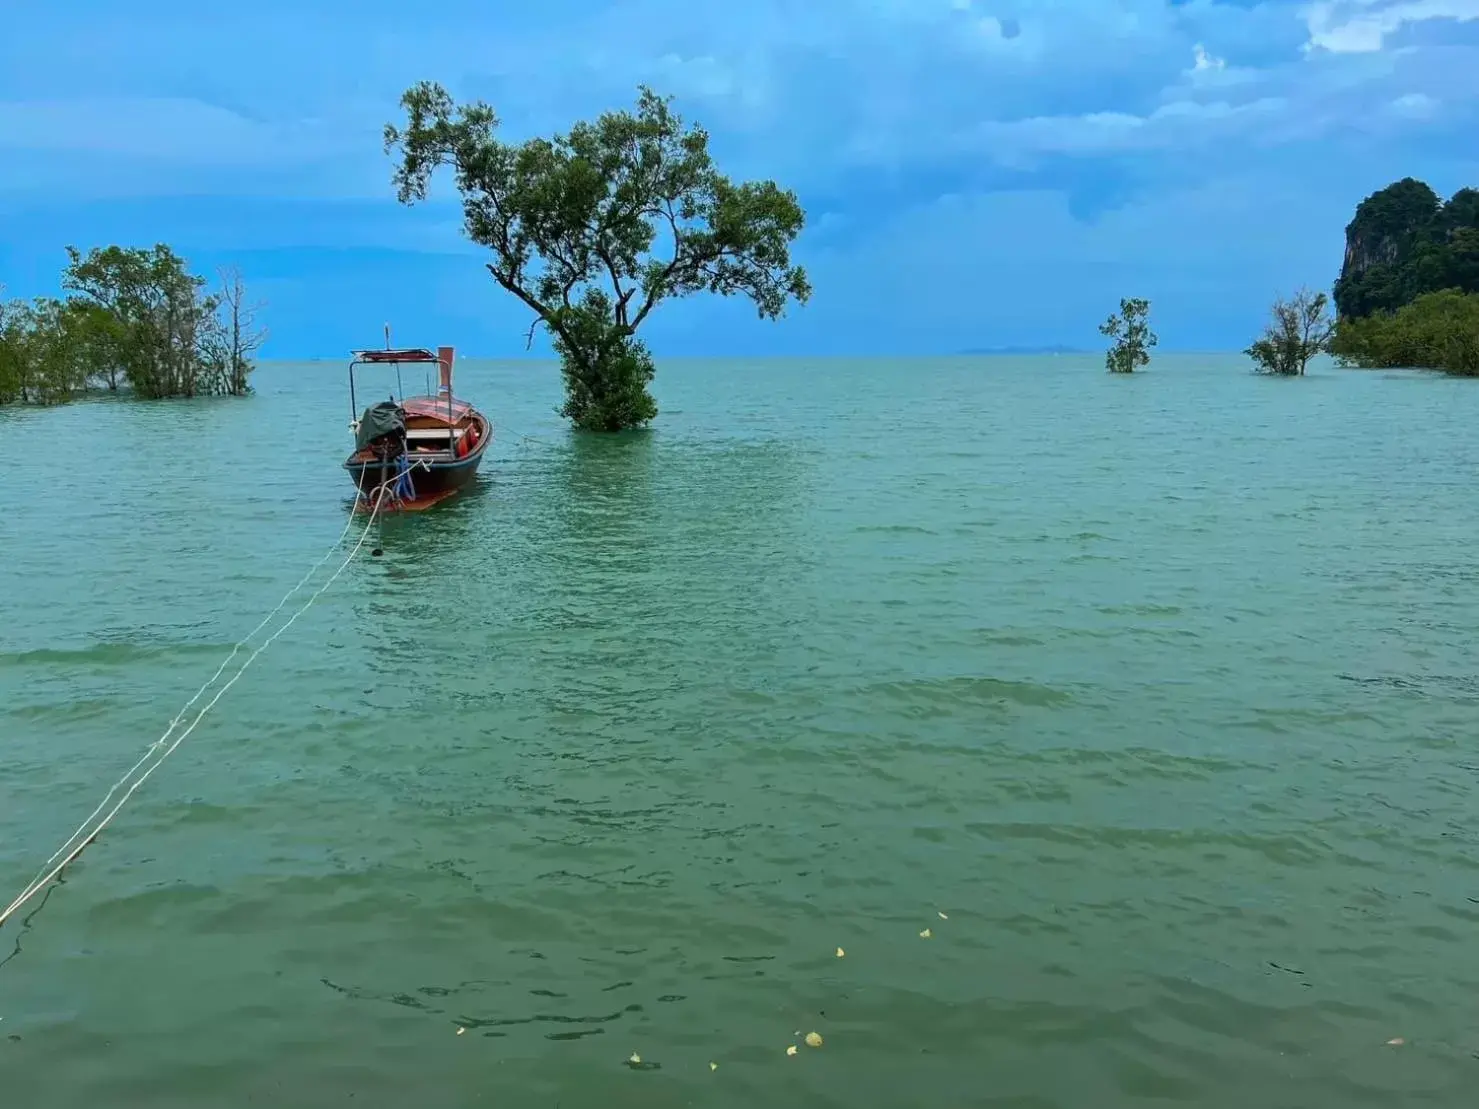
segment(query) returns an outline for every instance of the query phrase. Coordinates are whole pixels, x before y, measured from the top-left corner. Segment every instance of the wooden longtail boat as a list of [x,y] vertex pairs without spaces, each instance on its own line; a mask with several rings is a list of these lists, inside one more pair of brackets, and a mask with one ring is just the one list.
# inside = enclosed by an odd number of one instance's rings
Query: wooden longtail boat
[[356,447],[343,464],[358,488],[357,509],[369,511],[378,495],[382,502],[379,511],[420,510],[446,499],[470,484],[493,437],[492,421],[467,402],[455,397],[452,390],[453,347],[439,347],[435,353],[425,348],[384,349],[355,351],[349,369],[351,415],[357,412],[355,369],[364,366],[395,365],[398,387],[402,365],[439,367],[439,385],[435,394],[387,399],[372,405],[350,421]]

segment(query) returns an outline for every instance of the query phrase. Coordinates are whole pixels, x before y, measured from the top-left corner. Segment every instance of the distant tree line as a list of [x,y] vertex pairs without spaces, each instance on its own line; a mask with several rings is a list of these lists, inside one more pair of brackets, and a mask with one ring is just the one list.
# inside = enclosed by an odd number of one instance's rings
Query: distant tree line
[[84,254],[68,246],[69,263],[61,278],[65,298],[41,297],[28,302],[0,298],[0,404],[56,404],[90,389],[116,391],[123,387],[142,398],[248,394],[254,354],[267,336],[255,321],[257,306],[248,303],[240,273],[222,270],[217,288],[208,292],[206,280],[189,272],[185,261],[162,243],[151,248],[96,247]]

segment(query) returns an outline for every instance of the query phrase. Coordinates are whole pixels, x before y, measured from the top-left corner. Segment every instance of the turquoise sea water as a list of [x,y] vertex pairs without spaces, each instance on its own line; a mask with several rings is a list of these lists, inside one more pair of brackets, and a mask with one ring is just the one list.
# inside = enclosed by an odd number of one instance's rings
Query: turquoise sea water
[[[245,674],[29,919],[1,930],[0,1103],[32,1109],[110,1106],[1006,1107],[1467,1105],[1479,1070],[1479,828],[1474,820],[1479,738],[1476,382],[1321,368],[1306,380],[1258,380],[1227,356],[1161,356],[1144,376],[1110,378],[1095,357],[663,364],[655,430],[616,439],[572,435],[556,420],[557,373],[538,363],[465,363],[458,384],[500,428],[477,491],[432,513],[374,524],[372,546]],[[0,411],[0,906],[9,901],[226,655],[345,528],[348,406],[339,364],[266,365],[254,399]],[[785,1051],[814,1030],[825,1046]]]

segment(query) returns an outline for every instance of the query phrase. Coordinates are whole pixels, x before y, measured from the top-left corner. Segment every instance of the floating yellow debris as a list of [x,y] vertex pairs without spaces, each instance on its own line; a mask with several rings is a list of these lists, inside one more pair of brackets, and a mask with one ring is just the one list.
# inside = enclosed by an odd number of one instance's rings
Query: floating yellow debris
[[631,1065],[640,1065],[642,1061],[640,1056],[638,1053],[634,1052],[628,1061]]
[[930,928],[926,928],[918,934],[921,936],[919,937],[927,939],[932,938],[932,932]]
[[795,1056],[798,1052],[797,1045],[793,1044],[787,1047],[786,1052],[787,1056]]
[[709,1068],[712,1071],[716,1071],[718,1068],[718,1063],[710,1061]]
[[839,946],[836,950],[836,958],[842,958],[845,956],[845,952],[843,948]]
[[459,1026],[456,1031],[456,1035],[462,1035],[466,1032],[466,1028]]
[[947,914],[942,911],[937,911],[938,917],[943,920],[949,920]]
[[822,1046],[824,1042],[823,1037],[818,1033],[814,1031],[807,1034],[805,1038],[805,1042],[809,1047],[818,1048]]
[[1385,1046],[1401,1046],[1405,1045],[1405,1039],[1401,1037],[1397,1037],[1387,1041]]

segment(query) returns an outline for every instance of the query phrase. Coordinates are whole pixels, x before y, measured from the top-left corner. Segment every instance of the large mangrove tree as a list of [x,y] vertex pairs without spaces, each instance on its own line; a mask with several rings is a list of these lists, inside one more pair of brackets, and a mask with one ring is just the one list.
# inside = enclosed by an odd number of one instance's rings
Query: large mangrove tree
[[529,308],[550,335],[567,385],[562,414],[584,429],[616,431],[646,424],[658,411],[648,386],[654,375],[652,358],[636,333],[663,300],[702,292],[751,298],[761,318],[776,319],[792,300],[803,303],[811,292],[803,269],[791,263],[790,248],[806,219],[795,195],[771,181],[736,183],[718,171],[711,156],[707,131],[684,124],[666,99],[643,87],[634,110],[605,113],[593,122],[578,122],[565,134],[510,145],[497,137],[499,119],[483,101],[458,106],[441,86],[423,81],[403,95],[404,125],[386,127],[386,151],[399,156],[394,178],[399,199],[408,205],[426,199],[433,172],[450,166],[462,198],[466,234],[493,254],[487,268],[495,282]]

